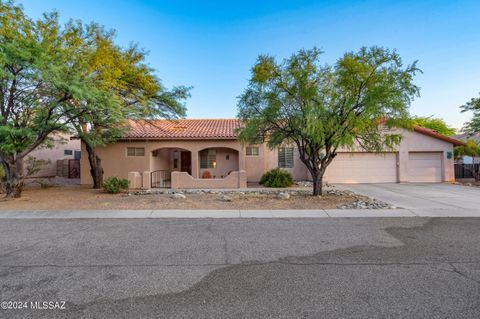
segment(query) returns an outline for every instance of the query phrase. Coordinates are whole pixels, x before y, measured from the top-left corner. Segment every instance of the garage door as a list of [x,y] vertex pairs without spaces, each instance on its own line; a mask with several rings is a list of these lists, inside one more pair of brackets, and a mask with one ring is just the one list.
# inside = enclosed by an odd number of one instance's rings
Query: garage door
[[409,152],[408,173],[408,182],[442,182],[442,152],[434,152],[430,153],[426,152]]
[[327,169],[325,179],[330,183],[393,183],[397,182],[397,158],[396,153],[338,153]]

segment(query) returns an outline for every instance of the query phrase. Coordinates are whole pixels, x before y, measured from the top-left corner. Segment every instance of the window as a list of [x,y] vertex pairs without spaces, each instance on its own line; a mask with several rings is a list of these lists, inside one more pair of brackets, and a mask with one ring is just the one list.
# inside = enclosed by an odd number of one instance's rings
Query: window
[[209,150],[204,150],[200,152],[200,167],[201,169],[214,168],[216,167],[216,150],[212,149],[207,149]]
[[294,162],[294,158],[293,160],[294,154],[294,148],[292,147],[280,147],[282,148],[278,148],[278,167],[281,168],[293,168]]
[[74,154],[74,159],[79,160],[81,159],[81,151],[75,151]]
[[259,156],[259,147],[246,147],[246,155],[249,156]]
[[128,147],[127,148],[127,156],[144,156],[145,154],[145,150],[144,148]]
[[73,155],[73,151],[71,150],[69,150],[65,149],[64,151],[64,155],[67,156]]
[[173,154],[173,167],[174,169],[178,169],[179,157],[179,151],[174,151]]

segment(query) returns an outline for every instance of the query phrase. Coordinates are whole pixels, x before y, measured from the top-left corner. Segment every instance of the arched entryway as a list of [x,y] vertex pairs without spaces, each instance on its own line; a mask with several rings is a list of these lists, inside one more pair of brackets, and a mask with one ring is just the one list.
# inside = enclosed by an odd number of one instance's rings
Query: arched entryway
[[198,152],[199,178],[224,178],[228,176],[231,172],[239,170],[239,152],[234,149],[223,147],[212,147],[201,150]]
[[160,148],[153,151],[150,162],[151,174],[151,188],[171,188],[171,172],[178,171],[186,172],[191,175],[192,171],[192,152],[189,150],[181,148],[170,147],[166,148]]

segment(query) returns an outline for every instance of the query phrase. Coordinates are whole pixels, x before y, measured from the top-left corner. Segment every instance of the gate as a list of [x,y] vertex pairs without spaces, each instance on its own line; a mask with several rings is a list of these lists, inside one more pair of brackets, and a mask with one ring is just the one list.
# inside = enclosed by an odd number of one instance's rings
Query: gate
[[68,162],[68,178],[80,178],[80,160],[76,159],[69,159]]
[[151,172],[151,187],[154,188],[171,188],[171,171],[165,170],[157,170]]
[[479,172],[480,170],[480,164],[455,164],[455,178],[474,178],[474,172]]

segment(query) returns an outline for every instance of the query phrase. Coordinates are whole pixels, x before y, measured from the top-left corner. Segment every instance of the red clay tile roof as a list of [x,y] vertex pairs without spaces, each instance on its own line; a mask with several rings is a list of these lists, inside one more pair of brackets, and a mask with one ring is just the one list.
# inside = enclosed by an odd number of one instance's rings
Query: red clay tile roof
[[415,126],[414,129],[417,132],[423,134],[442,140],[453,144],[454,145],[458,146],[465,145],[465,143],[459,140],[441,134],[434,130],[419,126]]
[[[236,131],[240,126],[240,119],[179,119],[177,120],[161,120],[129,121],[128,124],[131,128],[124,139],[236,139],[237,136]],[[433,130],[418,126],[414,126],[414,130],[419,133],[423,134],[449,142],[455,145],[465,145],[462,141],[440,134]]]
[[177,120],[165,120],[131,121],[128,123],[131,129],[123,139],[236,139],[236,129],[240,127],[240,121],[237,119],[179,119]]

